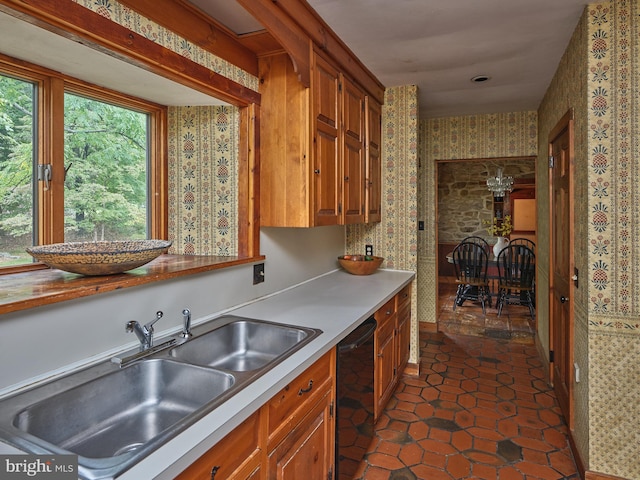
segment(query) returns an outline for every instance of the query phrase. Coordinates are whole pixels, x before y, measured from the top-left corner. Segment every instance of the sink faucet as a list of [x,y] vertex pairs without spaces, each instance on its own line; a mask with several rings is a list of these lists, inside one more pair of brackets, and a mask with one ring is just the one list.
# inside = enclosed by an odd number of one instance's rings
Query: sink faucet
[[185,308],[182,312],[183,318],[183,322],[182,337],[185,338],[189,338],[192,336],[191,329],[191,314],[190,310]]
[[155,318],[151,321],[143,326],[138,322],[134,320],[130,321],[126,324],[126,331],[135,333],[139,340],[141,345],[139,350],[144,351],[150,349],[153,343],[153,331],[154,333],[153,325],[164,316],[162,311],[158,311]]

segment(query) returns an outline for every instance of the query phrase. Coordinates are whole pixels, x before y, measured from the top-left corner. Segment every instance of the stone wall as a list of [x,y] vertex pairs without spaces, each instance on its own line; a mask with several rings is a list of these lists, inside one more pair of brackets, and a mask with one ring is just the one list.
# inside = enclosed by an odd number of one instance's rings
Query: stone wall
[[[535,159],[492,159],[487,160],[470,160],[438,163],[437,171],[438,217],[437,227],[438,231],[438,243],[454,244],[471,234],[483,237],[492,245],[496,240],[487,231],[483,221],[491,221],[492,217],[493,197],[492,193],[487,189],[486,182],[487,177],[495,175],[497,168],[502,166],[504,175],[509,175],[517,179],[535,179]],[[505,196],[505,203],[510,200]]]

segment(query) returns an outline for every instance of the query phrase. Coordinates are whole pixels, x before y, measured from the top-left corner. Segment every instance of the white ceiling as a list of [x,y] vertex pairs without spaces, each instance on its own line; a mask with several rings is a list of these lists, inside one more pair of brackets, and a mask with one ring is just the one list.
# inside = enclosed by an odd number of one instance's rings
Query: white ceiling
[[[385,86],[418,85],[420,118],[530,110],[537,109],[586,4],[583,0],[307,0],[310,4],[348,46]],[[56,69],[73,76],[167,105],[212,104],[212,98],[97,52],[5,15],[0,15],[0,29],[3,38],[0,49],[3,53]],[[262,29],[261,25],[232,0],[189,0],[238,34]],[[490,75],[490,80],[480,84],[469,81],[476,75]]]
[[[586,4],[583,0],[307,0],[310,4],[347,45],[385,86],[418,85],[421,118],[531,110],[537,110]],[[238,34],[260,29],[259,24],[242,10],[234,0],[189,0]],[[490,80],[481,84],[470,82],[471,78],[478,75],[491,76]]]
[[[585,0],[387,0],[308,0],[309,3],[386,87],[416,84],[419,89],[420,118],[530,110],[537,110],[586,4]],[[479,84],[469,81],[476,75],[491,76],[489,81]]]

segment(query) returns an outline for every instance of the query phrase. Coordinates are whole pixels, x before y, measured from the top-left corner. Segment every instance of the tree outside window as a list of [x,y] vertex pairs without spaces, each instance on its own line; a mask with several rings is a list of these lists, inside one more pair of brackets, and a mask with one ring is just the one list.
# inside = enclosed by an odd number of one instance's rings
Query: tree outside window
[[[105,101],[102,94],[100,99],[65,91],[64,98],[64,135],[64,186],[62,198],[53,198],[52,202],[64,202],[64,226],[53,227],[64,231],[64,241],[85,241],[139,239],[148,238],[150,230],[150,157],[149,150],[150,114]],[[39,83],[0,73],[0,267],[31,263],[32,259],[24,249],[37,243],[39,229],[38,198],[45,187],[37,180],[38,161],[47,163],[52,156],[51,152],[40,152],[42,135],[36,128],[38,115],[51,115],[44,106],[37,103]]]

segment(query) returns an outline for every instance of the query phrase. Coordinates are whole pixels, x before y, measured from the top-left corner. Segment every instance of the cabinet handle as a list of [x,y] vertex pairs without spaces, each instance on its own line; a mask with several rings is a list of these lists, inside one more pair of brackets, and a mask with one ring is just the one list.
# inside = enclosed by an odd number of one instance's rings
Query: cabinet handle
[[387,311],[386,314],[387,316],[391,315],[392,312],[391,311]]
[[308,386],[306,389],[302,389],[302,388],[299,390],[298,395],[300,396],[311,391],[313,387],[313,382],[312,378],[309,382]]
[[377,357],[380,358],[384,358],[384,355],[382,354],[378,354]]
[[214,466],[211,471],[211,480],[215,480],[216,473],[217,473],[220,468],[220,466]]

